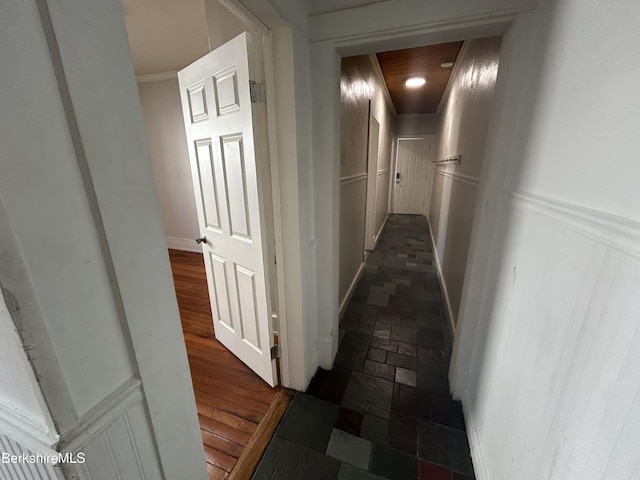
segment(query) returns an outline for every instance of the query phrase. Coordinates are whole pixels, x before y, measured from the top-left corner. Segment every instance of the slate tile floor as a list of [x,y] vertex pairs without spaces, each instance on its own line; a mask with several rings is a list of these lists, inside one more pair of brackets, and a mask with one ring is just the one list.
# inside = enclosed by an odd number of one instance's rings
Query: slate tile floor
[[369,255],[365,269],[340,326],[340,347],[332,371],[318,371],[305,394],[297,394],[283,418],[254,475],[253,479],[312,480],[468,480],[474,478],[461,404],[450,400],[447,373],[450,356],[451,341],[433,258],[426,220],[422,216],[391,215],[375,251]]

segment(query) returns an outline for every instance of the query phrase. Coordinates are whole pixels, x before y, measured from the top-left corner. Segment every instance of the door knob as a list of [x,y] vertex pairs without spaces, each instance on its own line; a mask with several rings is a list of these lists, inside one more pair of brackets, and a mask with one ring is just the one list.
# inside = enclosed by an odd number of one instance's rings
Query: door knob
[[204,237],[199,237],[195,239],[196,243],[199,244],[203,243],[208,244],[206,236],[202,236]]

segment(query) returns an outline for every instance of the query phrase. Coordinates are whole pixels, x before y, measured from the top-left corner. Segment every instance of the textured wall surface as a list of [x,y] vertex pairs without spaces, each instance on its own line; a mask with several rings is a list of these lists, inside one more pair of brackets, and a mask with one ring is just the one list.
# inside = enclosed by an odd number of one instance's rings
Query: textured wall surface
[[340,270],[339,297],[342,305],[363,264],[368,175],[367,168],[369,117],[369,103],[371,99],[371,113],[380,124],[377,166],[371,170],[377,175],[369,184],[375,191],[373,198],[374,235],[381,229],[388,212],[389,183],[392,139],[392,113],[383,93],[381,81],[375,73],[371,59],[367,56],[343,58],[340,85],[341,108],[340,189]]
[[640,3],[629,0],[609,4],[569,0],[560,2],[541,1],[538,11],[520,15],[503,38],[501,61],[495,93],[497,101],[489,132],[477,212],[456,339],[453,379],[464,404],[478,478],[497,480],[591,480],[640,478],[638,447],[640,440],[640,248],[640,192],[638,188],[640,147],[636,128],[640,121],[640,57],[636,54],[640,38],[636,20],[640,14]]
[[438,260],[446,289],[447,306],[453,321],[457,318],[466,267],[468,250],[476,203],[478,185],[483,164],[487,129],[489,124],[500,51],[500,37],[466,41],[458,58],[443,100],[439,114],[436,144],[433,159],[441,159],[449,156],[462,155],[461,163],[457,165],[436,165],[433,171],[433,184],[429,215]]

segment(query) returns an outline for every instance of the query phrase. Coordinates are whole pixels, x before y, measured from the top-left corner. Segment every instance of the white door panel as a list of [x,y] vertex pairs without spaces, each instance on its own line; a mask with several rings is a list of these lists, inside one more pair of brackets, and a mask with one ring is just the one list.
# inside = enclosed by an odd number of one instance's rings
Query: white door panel
[[426,186],[426,179],[428,163],[429,140],[421,138],[414,138],[406,139],[398,139],[396,155],[396,174],[394,186],[393,207],[393,212],[403,214],[422,214],[424,194]]
[[276,382],[276,368],[270,350],[274,343],[268,280],[268,255],[262,186],[268,179],[260,178],[262,170],[259,166],[268,164],[265,125],[266,117],[264,104],[251,103],[250,80],[260,81],[262,73],[254,60],[259,58],[260,39],[249,33],[243,33],[178,73],[201,235],[207,241],[202,243],[216,338],[273,387]]

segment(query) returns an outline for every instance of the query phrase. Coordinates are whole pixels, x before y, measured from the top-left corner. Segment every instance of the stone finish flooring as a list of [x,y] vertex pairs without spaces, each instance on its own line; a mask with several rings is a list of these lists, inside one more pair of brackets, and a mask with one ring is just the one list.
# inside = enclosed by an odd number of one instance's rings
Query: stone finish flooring
[[433,250],[424,216],[390,215],[375,251],[368,256],[365,270],[340,325],[340,344],[334,367],[331,371],[319,370],[305,394],[297,394],[280,424],[254,475],[253,479],[392,480],[466,480],[474,478],[461,406],[450,398],[447,376],[451,347],[451,340],[433,257]]

